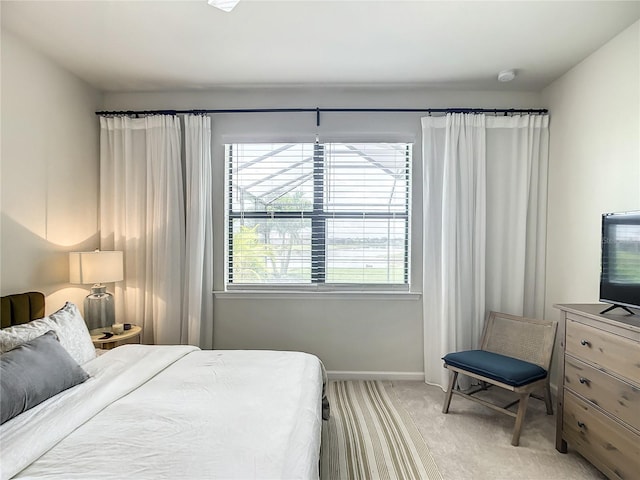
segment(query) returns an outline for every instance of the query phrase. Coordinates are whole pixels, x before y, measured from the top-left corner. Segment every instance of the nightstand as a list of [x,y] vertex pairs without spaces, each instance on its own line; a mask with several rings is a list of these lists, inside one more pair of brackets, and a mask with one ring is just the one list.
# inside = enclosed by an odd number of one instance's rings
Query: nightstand
[[125,341],[137,339],[139,343],[141,340],[141,335],[142,327],[133,324],[129,330],[125,330],[122,334],[114,335],[107,339],[101,339],[104,335],[105,332],[110,332],[111,328],[110,327],[95,329],[90,331],[91,339],[95,347],[107,350],[113,349],[121,343],[132,343]]

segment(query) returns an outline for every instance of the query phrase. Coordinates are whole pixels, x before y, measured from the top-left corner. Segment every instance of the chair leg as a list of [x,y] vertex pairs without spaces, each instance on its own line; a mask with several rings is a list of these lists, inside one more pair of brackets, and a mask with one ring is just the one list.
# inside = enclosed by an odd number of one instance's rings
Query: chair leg
[[452,398],[453,390],[455,386],[458,375],[458,372],[454,371],[450,371],[450,379],[447,392],[446,393],[443,407],[442,412],[446,414],[449,410],[450,403]]
[[513,433],[512,438],[511,445],[515,446],[519,446],[519,440],[526,412],[526,410],[529,398],[530,393],[522,393],[520,397],[516,419]]
[[547,378],[547,381],[545,385],[544,394],[544,398],[546,407],[546,411],[548,415],[553,415],[553,410],[551,393],[549,380]]

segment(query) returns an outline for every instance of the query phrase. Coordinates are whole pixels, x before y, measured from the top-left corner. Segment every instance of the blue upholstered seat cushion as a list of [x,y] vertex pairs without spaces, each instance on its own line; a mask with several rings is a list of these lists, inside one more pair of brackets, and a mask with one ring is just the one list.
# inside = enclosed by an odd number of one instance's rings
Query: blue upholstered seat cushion
[[447,354],[443,359],[446,364],[516,387],[526,385],[540,379],[546,378],[548,372],[541,367],[535,364],[495,353],[481,350],[471,350]]

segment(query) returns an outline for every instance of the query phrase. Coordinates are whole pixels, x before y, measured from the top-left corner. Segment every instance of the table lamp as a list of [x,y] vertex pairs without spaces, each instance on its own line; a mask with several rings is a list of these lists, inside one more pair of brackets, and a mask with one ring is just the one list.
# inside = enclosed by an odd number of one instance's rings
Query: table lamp
[[115,309],[113,296],[107,292],[104,283],[114,282],[123,280],[123,251],[103,251],[97,250],[92,252],[69,252],[70,283],[79,284],[92,284],[91,293],[84,299],[84,318],[89,330],[110,327],[115,323]]

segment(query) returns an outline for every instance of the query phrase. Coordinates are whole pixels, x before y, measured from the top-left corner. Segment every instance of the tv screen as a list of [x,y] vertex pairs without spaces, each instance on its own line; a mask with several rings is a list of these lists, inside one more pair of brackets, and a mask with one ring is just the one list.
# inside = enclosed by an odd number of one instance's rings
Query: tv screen
[[600,293],[600,301],[613,304],[615,306],[640,308],[640,211],[635,212],[615,213],[610,213],[602,215],[602,247]]

